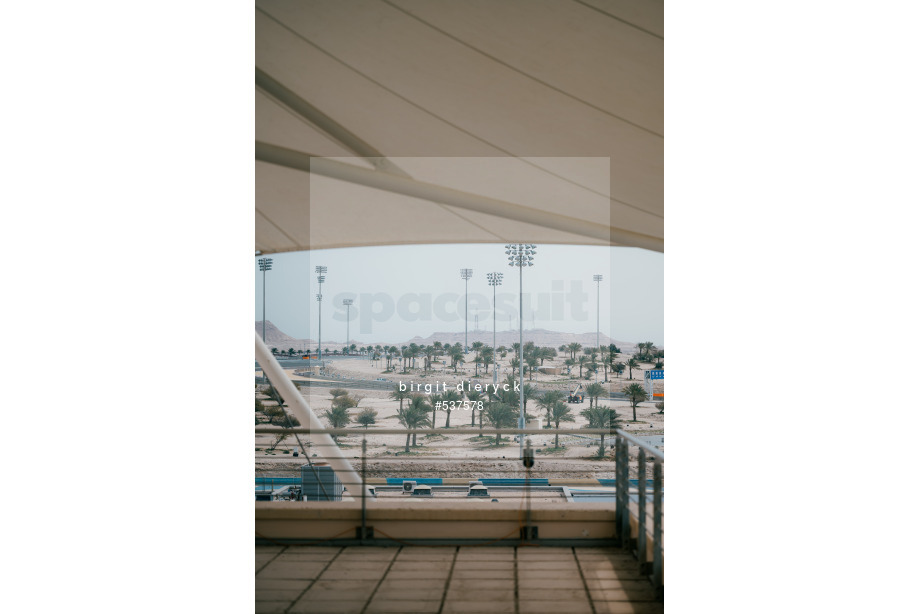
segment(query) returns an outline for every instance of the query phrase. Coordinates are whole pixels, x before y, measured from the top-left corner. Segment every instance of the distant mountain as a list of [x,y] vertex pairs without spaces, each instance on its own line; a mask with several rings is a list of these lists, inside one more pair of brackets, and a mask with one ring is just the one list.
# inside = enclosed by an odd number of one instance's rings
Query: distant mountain
[[[310,339],[297,339],[290,336],[281,331],[270,321],[265,321],[265,341],[268,348],[275,347],[283,351],[292,348],[296,351],[305,351],[311,348],[315,350],[316,342]],[[262,331],[262,321],[255,321],[255,330],[261,337]]]
[[[598,341],[597,333],[568,333],[539,329],[524,329],[523,334],[524,343],[532,342],[539,347],[552,347],[557,349],[561,344],[579,343],[584,347],[594,347]],[[429,345],[437,341],[446,344],[464,343],[464,332],[437,332],[424,338],[417,336],[401,344],[394,344],[400,347],[412,343],[420,345]],[[496,345],[510,347],[520,339],[520,331],[498,331],[495,337]],[[599,337],[600,345],[608,345],[614,342],[624,353],[632,353],[636,351],[636,343],[614,340],[602,333]],[[467,340],[470,345],[478,341],[491,346],[493,341],[493,334],[489,331],[469,331]]]
[[[568,333],[539,329],[530,329],[523,332],[524,342],[533,342],[539,347],[552,347],[557,349],[561,345],[576,342],[586,348],[596,346],[596,333]],[[270,347],[275,347],[283,351],[292,348],[296,351],[316,350],[317,341],[310,339],[296,339],[281,331],[269,321],[266,321],[265,330],[266,344]],[[370,345],[393,345],[400,347],[414,343],[418,345],[429,345],[437,341],[446,344],[464,343],[464,332],[437,332],[425,337],[416,336],[406,341],[396,343],[384,342],[353,342],[359,347]],[[600,345],[616,344],[624,353],[633,354],[637,351],[636,343],[614,340],[601,333],[600,338]],[[496,345],[510,347],[519,341],[519,331],[499,331],[496,335]],[[479,341],[491,347],[493,338],[491,331],[469,331],[468,338],[469,344]],[[340,341],[324,341],[322,345],[330,350],[342,349],[344,344]],[[262,334],[262,321],[255,321],[256,333]]]

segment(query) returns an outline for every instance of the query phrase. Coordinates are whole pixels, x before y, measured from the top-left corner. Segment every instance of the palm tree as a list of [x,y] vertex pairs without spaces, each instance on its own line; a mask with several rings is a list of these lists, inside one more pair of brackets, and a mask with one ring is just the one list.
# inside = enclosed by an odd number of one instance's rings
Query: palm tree
[[633,422],[637,422],[636,411],[637,405],[641,402],[647,400],[647,393],[641,384],[635,383],[625,388],[623,391],[632,406],[633,412]]
[[599,396],[603,394],[606,390],[604,386],[599,383],[592,383],[587,386],[585,390],[586,394],[589,398],[589,408],[593,407]]
[[393,400],[398,400],[400,404],[399,410],[401,411],[403,407],[403,401],[411,397],[411,393],[407,390],[400,390],[400,386],[396,385],[391,393],[390,392],[389,398]]
[[[404,409],[398,410],[397,415],[400,424],[413,431],[428,424],[427,415],[427,409],[416,407],[411,404]],[[409,453],[410,438],[414,436],[414,433],[407,433],[407,437],[405,447],[405,452]]]
[[450,415],[452,407],[457,405],[458,402],[462,400],[460,393],[454,389],[448,389],[442,396],[442,401],[446,403],[442,406],[446,413],[446,419],[445,428],[450,428]]
[[567,349],[571,352],[571,356],[574,360],[576,353],[582,349],[582,345],[576,342],[571,342],[573,343],[568,344]]
[[515,391],[516,385],[515,377],[510,373],[505,379],[503,383],[507,385],[508,390],[504,390],[504,387],[499,387],[499,390],[495,394],[498,400],[514,407],[519,406],[520,402],[519,392]]
[[[432,410],[432,404],[430,404],[424,395],[418,394],[413,394],[406,409],[419,414],[423,417],[425,425],[429,424],[427,417],[428,411]],[[416,433],[412,433],[412,445],[417,446],[417,437]],[[431,421],[432,429],[435,424]]]
[[565,393],[557,390],[551,390],[544,393],[537,401],[538,406],[545,410],[547,414],[547,427],[550,423],[550,414],[552,406],[557,402],[565,399]]
[[474,357],[475,368],[475,372],[474,376],[478,378],[478,370],[479,366],[483,361],[483,357],[481,351],[477,351]]
[[594,374],[598,371],[599,367],[598,363],[594,360],[590,360],[590,362],[586,364],[586,379],[588,379]]
[[403,373],[408,373],[407,362],[411,357],[411,352],[409,348],[404,345],[401,350],[401,354],[403,365]]
[[582,374],[583,368],[587,362],[588,361],[588,357],[586,355],[582,354],[582,355],[578,357],[577,361],[579,366],[579,380],[582,376]]
[[[612,432],[622,427],[619,415],[616,411],[609,407],[597,405],[597,406],[583,410],[580,414],[588,420],[588,427],[594,429],[604,429]],[[603,458],[605,451],[605,442],[604,444],[605,433],[601,433],[601,440],[599,450],[599,456]]]
[[467,399],[470,403],[472,409],[471,410],[472,417],[471,426],[475,428],[476,420],[476,408],[479,402],[482,398],[484,393],[474,390],[467,390],[465,393]]
[[528,400],[537,397],[537,389],[529,384],[525,384],[522,389],[524,410],[526,414]]
[[488,374],[488,369],[489,365],[494,361],[495,356],[492,348],[487,346],[481,351],[481,353],[485,368],[485,373]]
[[533,378],[533,374],[537,366],[538,358],[531,354],[524,359],[527,365],[529,374],[529,378],[532,382]]
[[640,368],[639,361],[635,358],[631,358],[627,361],[626,365],[629,369],[629,380],[632,380],[632,368]]
[[428,403],[430,406],[431,415],[430,426],[433,431],[436,427],[436,411],[440,408],[442,408],[443,396],[442,394],[433,394],[428,397]]
[[[605,383],[607,380],[607,368],[609,367],[611,371],[615,371],[614,366],[616,363],[616,359],[618,356],[618,352],[612,351],[608,348],[608,350],[605,362]],[[616,347],[611,344],[610,348]]]
[[464,362],[464,355],[462,347],[452,347],[450,355],[455,373],[457,373],[457,369],[459,364]]
[[567,358],[564,362],[565,366],[567,367],[567,371],[569,375],[571,375],[571,371],[576,362],[575,360],[571,358]]
[[543,366],[545,359],[554,359],[557,355],[557,351],[553,348],[547,347],[543,347],[538,350],[537,355],[541,361],[541,366]]
[[[560,422],[574,422],[574,417],[571,413],[570,407],[564,401],[556,401],[551,407],[549,413],[551,421],[555,423],[555,429],[559,429]],[[559,448],[559,434],[557,431],[555,439],[555,447]]]
[[[506,428],[512,428],[517,425],[518,417],[518,412],[511,406],[505,403],[499,402],[489,403],[489,408],[484,410],[485,416],[490,425],[497,429]],[[498,445],[501,440],[500,434],[496,434],[495,444]]]
[[611,370],[617,374],[618,379],[625,369],[625,364],[622,362],[616,362],[611,365]]
[[423,351],[425,359],[424,367],[426,372],[430,370],[431,366],[432,360],[436,353],[436,349],[432,346],[424,346]]

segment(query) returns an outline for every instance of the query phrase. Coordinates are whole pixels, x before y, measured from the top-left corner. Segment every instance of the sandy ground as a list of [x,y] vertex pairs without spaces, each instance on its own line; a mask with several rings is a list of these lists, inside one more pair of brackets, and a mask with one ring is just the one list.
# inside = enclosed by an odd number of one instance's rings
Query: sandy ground
[[[516,477],[522,471],[518,457],[518,444],[505,436],[497,447],[493,436],[481,438],[474,435],[430,435],[422,428],[409,455],[405,454],[405,435],[374,435],[375,428],[402,428],[395,415],[400,403],[389,398],[389,392],[382,390],[349,390],[352,396],[360,399],[358,406],[348,412],[353,416],[369,406],[378,412],[377,423],[366,430],[358,424],[348,425],[356,434],[339,438],[340,445],[347,455],[360,460],[362,436],[367,436],[368,475],[374,477],[408,475],[435,477]],[[595,459],[599,443],[574,436],[560,435],[561,450],[543,451],[554,446],[554,435],[538,435],[531,438],[537,458],[534,477],[612,477],[609,442],[605,461]],[[492,382],[491,370],[487,376],[480,367],[477,378],[474,365],[460,366],[456,375],[451,367],[437,363],[428,375],[415,368],[409,373],[384,373],[385,362],[356,359],[332,361],[329,372],[343,378],[368,379],[385,378],[390,381],[425,385],[445,382],[454,386],[462,379],[470,379],[484,384]],[[266,452],[274,436],[257,435],[255,441],[256,473],[294,474],[304,458],[282,453],[299,448],[296,439],[290,435],[272,453]],[[641,403],[637,409],[636,422],[632,422],[632,408],[624,399],[600,402],[616,410],[624,421],[625,429],[638,435],[664,435],[664,418],[651,402]],[[571,379],[564,375],[547,375],[535,373],[533,379],[525,378],[525,382],[542,389],[553,388],[569,391],[579,382],[586,385],[593,381]],[[324,422],[323,413],[331,407],[330,388],[302,387],[302,394],[312,409]],[[619,378],[608,374],[608,390],[618,391],[631,383],[643,383],[644,369],[633,369],[633,380],[628,379],[628,370]],[[580,404],[570,404],[576,422],[561,422],[560,428],[587,428],[587,420],[579,413],[589,405],[587,400]],[[455,409],[450,414],[450,427],[470,428],[474,412]],[[545,413],[530,399],[527,405],[528,414],[545,419]],[[509,355],[499,365],[502,378],[510,372]],[[440,410],[437,414],[437,428],[446,427],[447,413]],[[566,357],[545,361],[544,366],[558,366]],[[286,372],[296,382],[306,379],[295,375],[292,369]],[[655,392],[663,392],[663,382],[656,382]],[[304,445],[308,445],[308,437],[300,436]],[[603,384],[603,369],[598,380]]]

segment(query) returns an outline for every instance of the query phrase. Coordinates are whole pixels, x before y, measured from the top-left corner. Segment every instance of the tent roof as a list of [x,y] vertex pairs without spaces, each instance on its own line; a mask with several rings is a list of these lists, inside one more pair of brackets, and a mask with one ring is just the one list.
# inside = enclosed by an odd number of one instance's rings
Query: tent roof
[[256,250],[266,253],[351,246],[420,243],[525,242],[636,246],[663,252],[663,60],[662,3],[621,0],[463,0],[370,0],[287,2],[256,2]]

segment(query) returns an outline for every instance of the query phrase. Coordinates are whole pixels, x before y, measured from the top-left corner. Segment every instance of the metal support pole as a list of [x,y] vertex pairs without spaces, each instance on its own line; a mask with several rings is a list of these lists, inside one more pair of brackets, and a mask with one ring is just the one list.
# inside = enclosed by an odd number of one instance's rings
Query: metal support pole
[[661,542],[662,536],[662,496],[663,468],[660,459],[655,457],[653,467],[654,508],[653,515],[653,558],[652,581],[653,585],[660,595],[662,588],[663,551]]
[[[522,280],[522,274],[523,266],[519,265],[519,313],[520,317],[519,322],[519,368],[520,390],[519,394],[520,404],[519,429],[525,429],[524,393],[523,368],[523,297]],[[519,435],[520,448],[519,453],[520,457],[523,458],[523,435]]]
[[492,355],[493,371],[493,384],[497,384],[498,380],[497,361],[497,286],[501,284],[502,280],[502,273],[496,272],[492,272],[487,274],[488,283],[493,287],[493,303],[492,307],[493,315],[493,351]]
[[[596,342],[596,346],[599,354],[600,354],[599,337],[599,298],[600,294],[599,287],[600,281],[599,276],[595,276],[595,280],[597,281],[597,323]],[[599,369],[595,368],[595,383],[598,383],[598,373]]]
[[322,305],[322,282],[319,282],[318,307],[318,356],[320,363],[321,369],[323,364],[323,359],[321,339],[321,327]]
[[[263,268],[263,312],[262,339],[265,340],[265,329],[266,315],[265,311],[266,303],[266,275],[267,271]],[[263,371],[263,378],[264,376],[264,369]]]
[[[623,493],[622,497],[623,505],[623,513],[620,520],[623,538],[621,544],[624,549],[631,549],[631,534],[629,504],[629,467],[628,463],[629,457],[629,443],[624,440],[621,450],[622,460],[622,475]],[[618,483],[618,491],[619,489],[619,481]]]
[[615,482],[615,516],[614,521],[618,535],[620,532],[620,521],[623,511],[622,499],[621,464],[621,456],[622,438],[617,435],[614,439]]
[[366,478],[366,453],[367,449],[366,440],[366,434],[362,438],[362,457],[361,480],[362,486],[361,501],[362,505],[361,520],[361,524],[359,538],[362,542],[370,537],[367,526],[366,519],[366,497],[367,493]]
[[[522,542],[537,538],[537,528],[531,525],[531,485],[530,487],[531,469],[534,464],[534,452],[531,446],[530,438],[527,438],[527,446],[523,458],[523,462],[525,469],[525,481],[526,511],[524,531],[522,538]],[[519,435],[523,439],[524,435]]]
[[647,554],[646,521],[646,454],[644,450],[640,448],[638,460],[638,499],[639,503],[638,522],[637,555],[639,565],[640,573],[647,573],[646,569],[648,561]]

